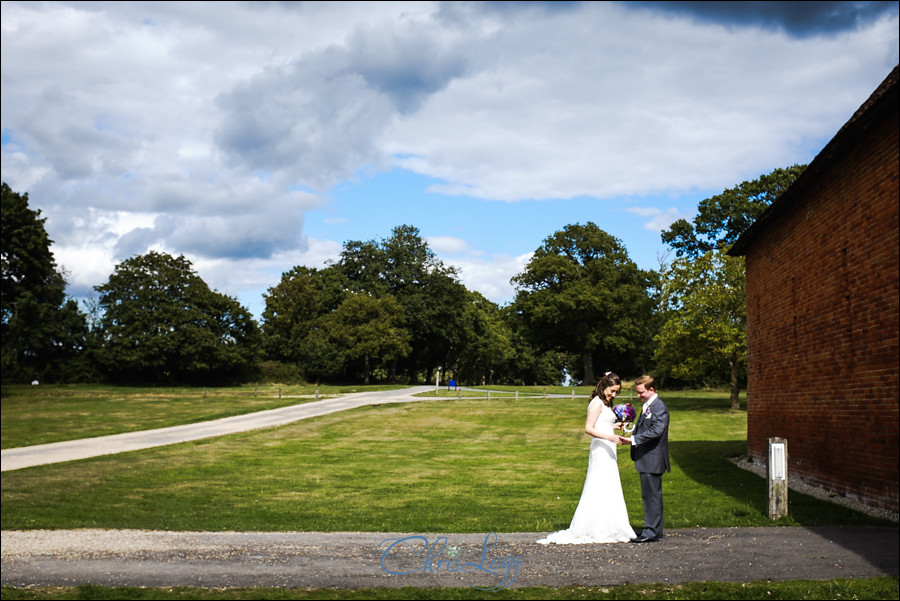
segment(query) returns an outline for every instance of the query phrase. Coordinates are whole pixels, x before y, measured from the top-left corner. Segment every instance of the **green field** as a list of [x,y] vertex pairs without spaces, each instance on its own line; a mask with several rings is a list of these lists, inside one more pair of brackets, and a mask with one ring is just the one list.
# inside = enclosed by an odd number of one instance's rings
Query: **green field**
[[[2,449],[12,448],[193,423],[316,400],[317,389],[315,385],[289,385],[248,386],[228,388],[208,388],[126,387],[88,385],[42,386],[37,387],[16,385],[2,387],[2,431]],[[360,386],[320,386],[319,398],[361,390]],[[365,387],[370,390],[400,388],[396,386]]]
[[[8,472],[2,477],[2,529],[112,528],[217,531],[545,532],[567,527],[583,486],[589,439],[583,431],[586,398],[544,398],[541,388],[507,396],[471,397],[444,390],[441,399],[419,403],[370,406],[279,427],[124,454]],[[755,526],[896,525],[791,491],[789,516],[774,522],[766,517],[765,482],[757,476],[734,466],[729,459],[746,452],[746,411],[730,409],[727,392],[661,392],[671,411],[670,445],[673,469],[664,479],[665,523],[667,528]],[[3,389],[3,439],[15,441],[38,439],[44,430],[57,439],[75,423],[84,437],[127,424],[129,429],[144,429],[261,409],[300,400],[255,395],[253,389],[218,391],[191,390],[58,388],[42,386],[41,391]],[[609,589],[531,589],[491,593],[492,598],[734,598],[897,598],[897,579],[740,584],[706,583],[676,587],[613,587]],[[439,589],[435,591],[244,591],[124,589],[85,587],[66,589],[4,589],[2,598],[386,598],[484,598],[467,589]],[[624,448],[618,459],[631,522],[639,527],[642,517],[638,476]]]
[[[587,463],[588,436],[582,432],[586,399],[521,397],[453,398],[419,403],[370,406],[272,428],[148,450],[4,473],[2,491],[2,529],[72,528],[122,528],[178,530],[502,532],[555,530],[567,526],[580,494]],[[663,481],[667,528],[771,525],[766,515],[764,481],[727,460],[745,453],[746,412],[731,410],[726,393],[694,392],[664,395],[672,413],[670,442],[673,470]],[[48,431],[59,431],[75,419],[68,404],[109,416],[126,406],[135,430],[156,425],[161,401],[144,401],[146,391],[140,391],[137,402],[117,396],[35,402],[29,428],[41,422]],[[792,492],[789,515],[774,523],[782,525],[884,524],[878,519]],[[642,521],[638,476],[625,451],[619,457],[624,491],[633,523]],[[222,397],[197,396],[173,395],[183,421],[195,421]],[[221,402],[234,414],[242,401],[250,411],[259,408],[258,397],[236,395]],[[29,413],[20,403],[11,403],[18,415]],[[3,400],[4,439],[9,426]],[[25,438],[11,431],[11,439]]]

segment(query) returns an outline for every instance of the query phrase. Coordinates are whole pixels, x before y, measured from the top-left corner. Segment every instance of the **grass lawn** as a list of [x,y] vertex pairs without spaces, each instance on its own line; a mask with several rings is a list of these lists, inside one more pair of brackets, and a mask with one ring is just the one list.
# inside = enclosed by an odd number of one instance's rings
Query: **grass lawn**
[[[537,396],[474,398],[449,392],[440,401],[370,406],[268,429],[135,452],[3,473],[1,529],[119,528],[206,531],[240,530],[247,531],[546,532],[567,527],[579,497],[587,465],[589,437],[583,433],[586,398],[544,398],[540,388]],[[662,392],[671,412],[670,444],[673,472],[664,477],[665,528],[752,526],[896,525],[791,491],[789,516],[775,522],[766,517],[764,480],[733,465],[727,458],[746,453],[746,411],[730,409],[727,392]],[[722,583],[557,589],[509,589],[487,593],[473,589],[282,590],[144,589],[98,587],[1,589],[2,599],[305,599],[370,598],[647,599],[740,599],[899,598],[896,578],[732,584]],[[195,421],[295,402],[299,399],[262,399],[251,391],[186,395],[184,390],[131,389],[41,388],[59,394],[44,398],[29,389],[10,391],[3,387],[3,439],[22,441],[85,423],[82,432],[108,433],[104,421],[129,421],[134,430]],[[623,487],[633,526],[643,522],[638,477],[624,447],[619,456]]]
[[[89,385],[41,386],[3,385],[2,392],[0,437],[3,449],[85,438],[192,423],[312,401],[316,398],[316,385],[292,385],[246,386],[227,388],[208,388],[126,387]],[[358,386],[320,386],[320,398],[360,390]],[[396,386],[366,387],[368,391],[400,387]]]
[[[4,473],[2,491],[2,529],[72,528],[121,528],[187,530],[473,532],[553,531],[567,526],[578,500],[586,470],[589,439],[583,432],[585,398],[506,398],[477,399],[449,397],[439,401],[365,407],[273,428],[136,452]],[[765,487],[761,478],[735,467],[726,458],[745,453],[746,412],[729,410],[727,394],[694,392],[663,395],[672,412],[670,443],[673,471],[664,478],[666,528],[773,525],[765,514]],[[863,514],[792,492],[789,515],[773,524],[794,525],[885,524]],[[642,521],[638,476],[624,448],[619,457],[624,492],[633,524]],[[122,402],[116,397],[106,402],[116,407]],[[54,429],[54,415],[45,420]]]

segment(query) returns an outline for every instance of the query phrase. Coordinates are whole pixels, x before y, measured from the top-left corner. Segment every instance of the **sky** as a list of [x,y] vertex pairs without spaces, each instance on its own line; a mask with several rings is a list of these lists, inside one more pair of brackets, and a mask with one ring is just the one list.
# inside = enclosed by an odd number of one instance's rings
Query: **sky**
[[511,282],[544,240],[568,225],[592,222],[621,241],[640,269],[658,269],[668,254],[659,234],[678,218],[693,219],[699,201],[781,167],[809,163],[898,63],[899,2],[26,2],[2,1],[1,179],[42,213],[57,263],[65,271],[72,298],[92,298],[121,261],[152,250],[185,256],[211,288],[236,298],[259,319],[266,292],[296,265],[320,268],[337,259],[346,241],[386,240],[397,225],[413,225],[445,265],[457,267],[460,282],[502,306],[516,295]]

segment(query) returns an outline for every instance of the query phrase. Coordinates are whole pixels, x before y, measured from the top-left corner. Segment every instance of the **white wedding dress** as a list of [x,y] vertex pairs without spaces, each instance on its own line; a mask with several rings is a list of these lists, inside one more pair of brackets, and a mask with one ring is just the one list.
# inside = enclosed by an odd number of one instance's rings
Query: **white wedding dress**
[[[610,441],[592,437],[587,475],[580,500],[568,529],[552,533],[536,542],[543,544],[555,543],[560,544],[581,544],[627,542],[637,536],[630,525],[622,489],[616,456],[617,445]],[[589,412],[594,403],[600,403],[602,408],[594,427],[604,433],[612,434],[615,415],[611,408],[607,407],[599,397],[594,397],[589,406]]]

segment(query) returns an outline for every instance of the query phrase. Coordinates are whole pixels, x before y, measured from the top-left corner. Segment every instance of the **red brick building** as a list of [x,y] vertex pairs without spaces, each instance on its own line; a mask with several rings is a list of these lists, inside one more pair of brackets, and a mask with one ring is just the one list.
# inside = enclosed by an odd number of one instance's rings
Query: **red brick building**
[[898,511],[898,413],[900,407],[898,333],[898,247],[898,139],[900,107],[898,100],[898,71],[897,67],[833,138],[794,183],[760,217],[728,252],[746,259],[748,366],[748,453],[755,459],[765,463],[769,437],[787,438],[790,476],[878,507]]

